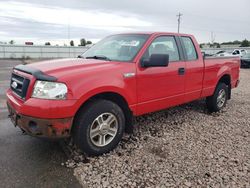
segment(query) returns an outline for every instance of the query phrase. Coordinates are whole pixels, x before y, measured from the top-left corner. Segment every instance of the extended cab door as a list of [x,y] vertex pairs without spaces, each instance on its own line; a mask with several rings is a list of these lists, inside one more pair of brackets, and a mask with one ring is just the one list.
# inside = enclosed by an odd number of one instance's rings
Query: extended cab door
[[[180,38],[182,45],[186,62],[185,83],[185,102],[189,102],[200,98],[201,96],[203,82],[204,70],[204,63],[202,55],[199,48],[198,44],[194,38],[189,36],[182,36]],[[199,54],[197,50],[197,48],[199,50]]]
[[185,71],[185,63],[183,60],[183,56],[179,48],[180,42],[176,37],[172,36],[156,36],[152,41],[150,45],[146,48],[143,55],[141,59],[148,59],[153,54],[168,54],[170,61],[168,67],[151,67],[143,68],[140,63],[140,60],[137,63],[137,97],[138,95],[137,115],[139,115],[150,112],[166,108],[172,106],[180,104],[184,102]]

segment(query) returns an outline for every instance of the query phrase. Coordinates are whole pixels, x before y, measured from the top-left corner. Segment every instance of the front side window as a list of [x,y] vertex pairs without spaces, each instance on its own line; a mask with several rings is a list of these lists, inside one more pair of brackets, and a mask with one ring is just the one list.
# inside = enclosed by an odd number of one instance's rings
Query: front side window
[[132,61],[133,59],[142,47],[146,40],[148,39],[149,35],[143,34],[119,34],[121,35],[116,35],[110,36],[104,39],[96,44],[91,48],[84,53],[81,57],[86,58],[97,58],[99,57],[103,59],[107,59],[113,61],[123,61],[127,62],[128,61]]
[[194,60],[198,59],[197,53],[194,45],[191,38],[189,37],[181,37],[183,42],[184,49],[186,53],[187,57],[187,60]]
[[151,44],[146,51],[143,56],[143,59],[149,59],[152,54],[168,54],[169,56],[169,61],[178,61],[180,60],[179,53],[176,42],[174,37],[170,36],[163,36],[155,39]]

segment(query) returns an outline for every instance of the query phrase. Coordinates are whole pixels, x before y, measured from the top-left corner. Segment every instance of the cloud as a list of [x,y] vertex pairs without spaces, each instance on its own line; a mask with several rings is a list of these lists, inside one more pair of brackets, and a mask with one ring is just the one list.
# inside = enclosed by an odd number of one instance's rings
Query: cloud
[[110,34],[131,31],[168,31],[175,32],[177,29],[177,20],[176,15],[179,11],[183,13],[181,24],[181,32],[194,34],[198,39],[199,42],[209,41],[212,30],[216,35],[216,40],[220,41],[250,38],[250,23],[249,19],[250,15],[250,11],[247,10],[250,5],[250,0],[238,0],[237,3],[231,3],[225,0],[218,1],[214,0],[207,1],[193,0],[177,0],[173,1],[153,0],[139,0],[135,1],[131,0],[122,1],[112,0],[70,0],[46,0],[42,1],[34,0],[21,0],[17,1],[0,1],[0,29],[1,35],[0,40],[20,39],[33,38],[42,41],[50,39],[50,40],[67,41],[69,37],[75,39],[82,37],[93,39],[98,39]]
[[[96,28],[95,29],[80,27],[74,27],[70,28],[70,32],[67,30],[69,29],[67,25],[56,24],[48,23],[37,22],[27,19],[3,17],[1,19],[2,21],[1,37],[10,38],[23,43],[26,41],[36,41],[35,44],[44,44],[45,41],[49,41],[58,44],[62,44],[70,42],[68,38],[76,40],[74,44],[78,44],[80,38],[86,38],[88,35],[87,39],[97,39],[110,34],[110,32]],[[50,29],[44,29],[48,27]]]
[[1,13],[0,11],[0,16],[8,15],[8,17],[17,18],[29,19],[32,21],[54,24],[59,24],[64,25],[70,23],[71,26],[80,26],[99,27],[97,26],[104,27],[114,27],[147,26],[151,26],[152,24],[148,22],[140,20],[135,17],[128,15],[125,17],[118,15],[92,10],[85,10],[85,11],[66,8],[52,7],[37,7],[32,4],[12,2],[6,3],[2,2],[4,3],[0,3],[0,7]]

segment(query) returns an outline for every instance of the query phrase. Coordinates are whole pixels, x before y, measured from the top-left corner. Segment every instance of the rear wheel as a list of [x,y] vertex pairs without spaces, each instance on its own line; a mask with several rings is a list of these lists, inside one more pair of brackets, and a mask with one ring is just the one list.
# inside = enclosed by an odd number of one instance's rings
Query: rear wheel
[[73,136],[75,144],[85,153],[92,155],[100,155],[108,152],[115,148],[118,144],[122,138],[125,126],[125,119],[124,114],[120,107],[116,104],[110,101],[106,100],[97,100],[84,107],[80,112],[77,117],[75,122]]
[[220,111],[224,106],[225,108],[228,98],[228,86],[224,83],[219,83],[216,88],[214,94],[211,96],[206,98],[206,102],[208,110],[211,112],[216,112]]

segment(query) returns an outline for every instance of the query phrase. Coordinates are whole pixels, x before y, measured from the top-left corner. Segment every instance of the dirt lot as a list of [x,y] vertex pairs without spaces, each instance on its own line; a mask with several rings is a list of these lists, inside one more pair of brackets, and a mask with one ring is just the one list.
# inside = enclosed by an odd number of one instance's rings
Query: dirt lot
[[90,158],[88,163],[78,163],[74,173],[83,186],[100,187],[189,187],[250,187],[250,81],[250,70],[241,70],[241,82],[239,87],[233,91],[232,98],[225,109],[219,113],[209,114],[205,107],[204,100],[198,101],[156,113],[136,118],[136,128],[135,133],[131,136],[126,136],[118,148],[113,152],[104,156],[94,158]]

